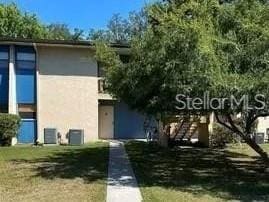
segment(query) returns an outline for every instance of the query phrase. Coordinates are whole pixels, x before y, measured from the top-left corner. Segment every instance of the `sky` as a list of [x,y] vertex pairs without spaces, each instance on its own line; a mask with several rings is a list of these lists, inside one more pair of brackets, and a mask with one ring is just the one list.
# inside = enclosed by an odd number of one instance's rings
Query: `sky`
[[9,3],[14,2],[24,11],[35,13],[43,23],[64,23],[68,24],[71,29],[75,28],[79,28],[88,31],[90,28],[99,29],[105,28],[109,20],[114,13],[120,13],[123,17],[127,17],[130,11],[136,11],[140,10],[143,6],[153,1],[154,0],[0,0],[1,3]]

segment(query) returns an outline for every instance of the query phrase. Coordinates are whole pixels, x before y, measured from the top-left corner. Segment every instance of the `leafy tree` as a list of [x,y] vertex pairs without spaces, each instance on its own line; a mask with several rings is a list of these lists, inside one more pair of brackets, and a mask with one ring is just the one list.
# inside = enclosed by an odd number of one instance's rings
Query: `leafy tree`
[[146,30],[147,24],[147,18],[145,10],[141,10],[140,12],[130,12],[129,15],[128,19],[124,19],[120,14],[114,14],[108,23],[107,28],[108,29],[103,29],[97,30],[91,29],[89,34],[88,39],[93,40],[101,40],[114,43],[126,43],[130,41],[132,37],[140,35]]
[[0,4],[0,37],[17,38],[43,39],[47,39],[70,40],[83,40],[83,31],[79,29],[75,29],[72,33],[66,24],[60,24],[54,23],[47,26],[40,22],[36,15],[27,12],[23,12],[14,4]]
[[111,38],[111,40],[114,40],[116,42],[127,42],[125,41],[129,38],[128,25],[128,21],[120,16],[120,14],[114,14],[109,22],[107,26],[109,30],[109,34]]
[[87,38],[88,39],[94,41],[103,41],[107,42],[111,41],[109,31],[105,30],[100,30],[90,29],[89,34]]
[[[268,155],[251,137],[252,128],[258,118],[269,115],[267,108],[262,109],[260,105],[255,98],[255,94],[264,94],[263,100],[268,108],[269,84],[269,5],[265,2],[254,0],[240,0],[229,3],[221,3],[217,0],[191,0],[178,2],[173,1],[155,4],[148,10],[151,23],[144,34],[133,39],[131,47],[131,59],[129,64],[122,64],[116,55],[105,45],[97,44],[97,58],[103,61],[107,66],[106,77],[109,92],[124,101],[132,107],[148,114],[152,114],[159,117],[163,120],[171,114],[186,113],[186,111],[175,111],[175,97],[178,93],[193,97],[203,98],[204,92],[208,91],[212,97],[228,98],[232,95],[239,99],[244,95],[249,95],[249,105],[252,109],[245,107],[242,103],[236,107],[226,103],[222,109],[214,109],[188,110],[187,113],[200,114],[215,113],[218,122],[239,136],[268,163]],[[234,119],[239,113],[243,122],[237,123]]]
[[49,33],[49,37],[50,39],[65,40],[82,40],[83,38],[83,32],[85,31],[75,28],[73,34],[70,30],[68,26],[69,25],[64,24],[54,23],[47,26],[47,28]]
[[50,38],[56,39],[58,40],[62,40],[66,39],[67,40],[71,40],[72,38],[72,33],[71,35],[69,27],[65,24],[54,24],[54,23],[47,26],[47,28],[49,32]]
[[84,30],[77,28],[75,28],[72,35],[72,40],[84,40]]
[[25,13],[21,12],[15,4],[11,4],[7,5],[3,4],[0,4],[0,35],[1,37],[22,38],[34,38],[32,39],[41,38],[46,38],[48,37],[48,33],[45,27],[39,21],[36,16],[28,13]]

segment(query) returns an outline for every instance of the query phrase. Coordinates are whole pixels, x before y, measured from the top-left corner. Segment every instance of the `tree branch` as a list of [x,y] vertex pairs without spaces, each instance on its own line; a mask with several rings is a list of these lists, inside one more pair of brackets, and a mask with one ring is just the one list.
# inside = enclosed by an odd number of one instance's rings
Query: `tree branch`
[[221,121],[218,114],[217,113],[216,111],[215,114],[217,116],[215,116],[218,123],[222,125],[230,130],[235,132],[232,127],[225,123],[226,122]]
[[252,119],[254,115],[253,111],[249,111],[251,112],[247,113],[245,125],[245,131],[248,135],[251,131],[251,127],[253,123],[252,120]]
[[244,133],[235,125],[233,120],[230,114],[229,114],[227,115],[226,115],[228,119],[228,121],[233,129],[242,136],[244,136]]
[[265,117],[269,116],[269,113],[260,113],[262,114],[258,114],[253,117],[250,121],[250,125],[251,125],[255,122],[257,118],[261,117]]

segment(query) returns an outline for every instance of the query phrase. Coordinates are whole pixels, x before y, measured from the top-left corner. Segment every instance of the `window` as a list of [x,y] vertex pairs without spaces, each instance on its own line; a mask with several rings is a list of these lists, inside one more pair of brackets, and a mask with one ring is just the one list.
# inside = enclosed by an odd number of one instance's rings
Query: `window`
[[[0,46],[0,93],[0,105],[5,106],[9,105],[8,104],[8,90],[9,84],[8,86],[9,80],[8,82],[9,78],[9,47],[7,46]],[[6,107],[0,107],[5,111]]]
[[0,104],[0,113],[8,113],[8,104]]
[[30,53],[18,52],[17,55],[17,60],[28,61],[35,61],[35,56],[34,52]]
[[18,106],[19,116],[23,119],[36,119],[36,106],[31,104],[19,104]]
[[[98,61],[97,63],[98,67],[98,77],[105,77],[105,65],[103,63]],[[128,55],[119,55],[121,62],[125,64],[130,62],[130,56]]]
[[8,50],[2,49],[2,51],[0,47],[0,60],[2,61],[3,60],[8,61],[9,57],[9,55]]
[[36,119],[36,112],[19,112],[19,117],[20,115],[21,119]]
[[98,77],[105,77],[105,67],[103,63],[101,62],[97,62],[98,68]]
[[36,101],[36,56],[34,48],[30,46],[16,46],[16,80],[17,98],[17,102],[19,103],[23,103],[34,104]]
[[9,48],[6,46],[0,46],[0,70],[6,69],[7,70],[9,66]]
[[[35,59],[36,61],[35,57],[36,57],[34,52],[20,52],[19,53],[20,49],[17,49],[16,60],[17,69],[34,70],[35,68]],[[34,51],[33,49],[32,51]]]
[[5,70],[3,69],[8,70],[8,68],[9,64],[7,63],[9,63],[8,60],[4,60],[0,59],[0,70],[4,71],[2,70]]

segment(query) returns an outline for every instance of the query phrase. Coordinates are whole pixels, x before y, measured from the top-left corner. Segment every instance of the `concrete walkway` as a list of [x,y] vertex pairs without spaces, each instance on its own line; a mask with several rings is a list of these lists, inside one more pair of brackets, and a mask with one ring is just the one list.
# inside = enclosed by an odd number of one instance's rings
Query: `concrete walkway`
[[107,202],[138,202],[142,201],[142,197],[134,174],[123,143],[118,141],[111,141],[110,144],[109,165],[108,170],[107,195]]

